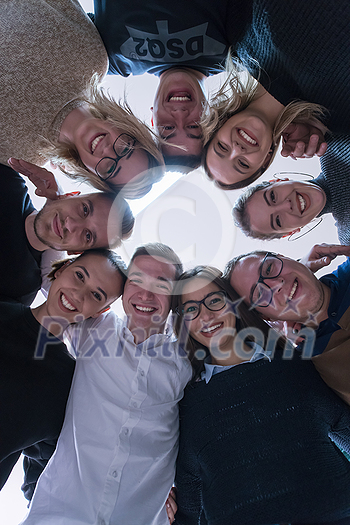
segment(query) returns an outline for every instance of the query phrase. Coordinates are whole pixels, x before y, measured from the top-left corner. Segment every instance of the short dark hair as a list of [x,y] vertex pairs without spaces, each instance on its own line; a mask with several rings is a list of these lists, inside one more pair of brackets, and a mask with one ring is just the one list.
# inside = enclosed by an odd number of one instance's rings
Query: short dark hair
[[165,164],[168,169],[167,171],[174,171],[174,170],[182,172],[187,173],[192,170],[198,168],[201,164],[202,155],[163,155]]
[[252,197],[256,192],[261,191],[266,188],[272,185],[274,183],[270,181],[264,181],[259,184],[253,187],[248,189],[242,194],[238,198],[235,202],[232,211],[233,218],[236,226],[242,230],[244,234],[250,237],[262,240],[276,239],[281,238],[285,235],[285,233],[279,232],[269,234],[265,234],[254,231],[251,228],[250,218],[247,212],[247,205]]
[[127,269],[127,273],[128,273],[132,264],[137,257],[142,256],[160,257],[165,259],[171,263],[175,268],[175,280],[177,280],[183,271],[183,266],[181,261],[173,249],[166,245],[161,243],[149,243],[140,246],[136,249],[132,256],[129,264]]
[[126,265],[119,255],[115,252],[111,250],[103,248],[94,248],[96,249],[87,250],[78,256],[66,258],[62,260],[56,261],[52,263],[52,270],[48,275],[48,279],[52,282],[55,278],[55,273],[67,263],[71,264],[72,263],[88,255],[93,254],[100,256],[108,260],[114,268],[120,275],[122,279],[123,287],[126,281]]
[[267,250],[266,251],[262,250],[255,250],[247,253],[241,254],[231,259],[226,265],[223,274],[223,278],[228,280],[229,281],[231,277],[231,275],[235,267],[240,260],[246,257],[257,255],[258,256],[263,256],[263,257],[268,253],[274,253]]

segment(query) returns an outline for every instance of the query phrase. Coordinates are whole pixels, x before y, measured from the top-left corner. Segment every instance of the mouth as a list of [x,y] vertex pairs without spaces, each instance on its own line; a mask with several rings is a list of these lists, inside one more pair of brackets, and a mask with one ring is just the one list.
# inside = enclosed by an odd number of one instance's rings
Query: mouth
[[169,93],[167,98],[167,102],[190,102],[192,101],[192,97],[190,93],[186,91],[179,91],[175,92],[171,92]]
[[221,329],[223,325],[223,322],[219,323],[217,323],[217,324],[206,327],[204,327],[201,331],[202,334],[206,337],[211,337]]
[[288,302],[292,301],[297,291],[298,287],[299,284],[297,279],[295,279],[292,286],[290,293],[287,299],[287,303]]
[[64,310],[72,311],[77,311],[77,309],[68,299],[63,292],[62,292],[60,296],[61,305],[62,305]]
[[240,128],[237,131],[238,134],[244,142],[248,144],[248,145],[257,146],[259,145],[257,140],[255,136],[249,131],[249,132]]
[[297,192],[296,191],[297,201],[297,205],[301,214],[303,214],[306,209],[308,208],[308,204],[304,196]]
[[63,230],[59,218],[58,214],[56,214],[52,222],[52,228],[55,234],[61,239],[63,238]]
[[134,304],[133,305],[134,309],[138,312],[141,313],[150,314],[154,313],[157,309],[157,308],[149,306],[145,306]]
[[100,134],[96,136],[95,136],[90,143],[90,150],[92,154],[93,154],[101,140],[107,135],[105,134]]

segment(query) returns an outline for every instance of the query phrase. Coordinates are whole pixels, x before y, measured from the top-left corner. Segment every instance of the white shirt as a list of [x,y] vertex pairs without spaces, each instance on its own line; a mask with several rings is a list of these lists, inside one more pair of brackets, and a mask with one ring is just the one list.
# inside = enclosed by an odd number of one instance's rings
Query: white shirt
[[[135,345],[132,335],[123,322],[111,311],[96,320],[91,319],[77,326],[72,339],[73,346],[77,349],[77,362],[64,423],[56,450],[38,482],[27,518],[22,523],[32,525],[168,525],[165,503],[174,479],[178,440],[178,409],[177,404],[183,395],[183,389],[192,376],[190,363],[180,352],[175,341],[167,335],[159,334],[152,336],[143,343]],[[80,340],[76,340],[80,331]]]

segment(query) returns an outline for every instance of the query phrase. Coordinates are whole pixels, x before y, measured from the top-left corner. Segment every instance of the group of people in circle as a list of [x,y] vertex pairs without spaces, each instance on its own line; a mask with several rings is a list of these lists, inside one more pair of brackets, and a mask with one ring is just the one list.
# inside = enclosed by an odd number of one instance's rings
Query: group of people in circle
[[[3,183],[0,237],[5,248],[0,265],[3,277],[0,286],[1,389],[0,432],[0,488],[4,485],[20,455],[24,454],[24,495],[31,501],[24,525],[96,524],[104,525],[227,524],[261,525],[304,524],[346,525],[350,523],[350,332],[350,265],[348,260],[333,273],[318,279],[313,273],[339,255],[350,255],[348,204],[349,107],[347,55],[350,8],[346,1],[333,10],[323,1],[283,3],[275,0],[223,0],[216,4],[194,0],[172,6],[164,0],[126,2],[94,0],[94,13],[86,14],[77,0],[4,0],[0,16],[2,22],[0,168]],[[246,235],[265,240],[302,234],[304,227],[327,212],[334,215],[341,245],[316,246],[300,262],[268,251],[245,252],[228,262],[224,271],[205,265],[186,270],[172,248],[156,242],[138,247],[127,266],[113,250],[132,234],[134,218],[127,200],[141,198],[172,168],[186,173],[200,166],[217,187],[226,192],[244,188],[233,207],[233,219]],[[153,101],[151,128],[134,115],[126,100],[117,101],[99,85],[107,73],[125,75],[157,74],[160,82]],[[255,184],[280,152],[284,157],[303,158],[320,157],[322,173],[311,181],[277,180]],[[63,194],[53,174],[42,166],[49,160],[67,176],[95,188],[91,194]],[[29,178],[46,202],[41,210],[35,210],[21,174]],[[225,70],[225,80],[216,93],[206,95],[205,78]],[[121,296],[126,319],[121,320],[109,306]],[[47,299],[35,308],[31,303],[40,288]],[[60,251],[71,256],[52,264]],[[285,322],[285,335],[272,324]]]

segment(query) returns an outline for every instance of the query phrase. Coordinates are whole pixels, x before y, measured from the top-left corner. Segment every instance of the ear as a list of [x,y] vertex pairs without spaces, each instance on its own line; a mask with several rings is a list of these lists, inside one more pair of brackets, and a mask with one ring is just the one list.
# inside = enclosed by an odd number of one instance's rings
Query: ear
[[282,236],[282,238],[288,237],[292,235],[300,232],[301,230],[301,228],[295,228],[297,229],[293,230],[290,232]]
[[110,306],[108,306],[106,307],[90,317],[95,318],[99,317],[102,313],[103,313],[109,310],[110,310]]
[[77,196],[80,195],[81,192],[79,191],[75,191],[73,192],[72,192],[64,194],[58,196],[58,199],[63,199],[69,197]]

